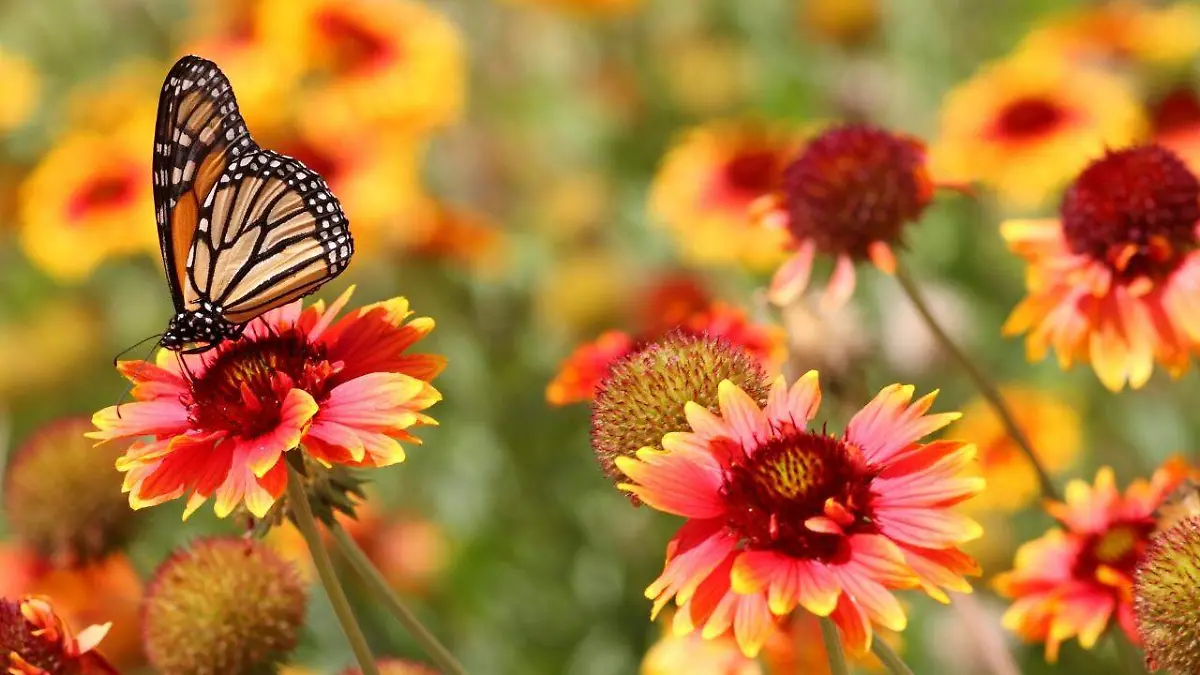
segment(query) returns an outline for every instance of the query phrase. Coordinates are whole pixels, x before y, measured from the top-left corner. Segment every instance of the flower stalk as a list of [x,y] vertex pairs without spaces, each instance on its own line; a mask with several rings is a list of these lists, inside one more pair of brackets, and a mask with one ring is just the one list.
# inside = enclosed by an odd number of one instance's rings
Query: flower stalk
[[939,324],[906,267],[897,261],[894,275],[903,290],[938,342],[956,361],[992,408],[1008,434],[1028,458],[1037,476],[1043,498],[1059,500],[1058,492],[1027,436],[1020,428],[997,387],[990,379],[954,341]]
[[466,675],[466,671],[453,655],[402,601],[352,538],[339,524],[335,523],[329,528],[341,553],[359,575],[415,640],[444,675]]
[[316,570],[330,600],[339,623],[348,640],[363,675],[380,675],[363,633],[356,620],[344,590],[337,577],[330,558],[322,543],[301,476],[292,463],[288,461],[288,475],[287,486],[288,500],[297,528],[303,537],[313,559]]
[[892,648],[882,639],[878,637],[872,642],[872,651],[881,661],[892,675],[914,675],[914,673]]
[[819,623],[822,637],[828,658],[831,675],[848,675],[849,671],[837,628],[831,619],[827,617],[819,617]]

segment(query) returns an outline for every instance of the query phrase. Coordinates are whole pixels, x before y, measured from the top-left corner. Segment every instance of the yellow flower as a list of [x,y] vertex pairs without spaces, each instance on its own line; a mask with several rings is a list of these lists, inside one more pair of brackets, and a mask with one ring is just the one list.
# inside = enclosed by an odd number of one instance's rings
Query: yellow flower
[[99,322],[91,309],[82,303],[53,300],[40,307],[32,315],[20,316],[16,322],[0,324],[0,359],[5,365],[0,371],[0,401],[7,401],[19,396],[28,396],[42,392],[67,381],[90,363],[96,347],[96,341],[78,337],[97,334],[100,330]]
[[586,246],[583,250],[562,253],[552,268],[545,273],[535,298],[539,319],[543,326],[570,335],[581,335],[598,332],[616,321],[627,304],[630,296],[634,291],[633,271],[626,257],[615,251]]
[[1112,0],[1063,14],[1029,34],[1019,48],[1039,53],[1050,59],[1065,57],[1071,59],[1116,62],[1128,60],[1154,64],[1169,64],[1185,62],[1200,52],[1200,7],[1187,1],[1157,7],[1133,0]]
[[1102,71],[1024,52],[989,66],[949,94],[944,103],[938,141],[931,146],[932,173],[942,183],[961,183],[977,181],[995,190],[1002,200],[1018,208],[1036,208],[1055,195],[1089,161],[1099,156],[1106,147],[1122,147],[1144,134],[1146,123],[1138,100],[1120,77]]
[[[1037,477],[1027,457],[1007,433],[990,405],[978,398],[964,409],[962,419],[952,431],[953,439],[975,444],[978,450],[978,460],[987,485],[986,490],[967,503],[973,511],[993,510],[1014,511],[1031,503],[1038,494]],[[1070,467],[1078,455],[1081,439],[1081,424],[1079,415],[1069,403],[1056,395],[1027,386],[1011,386],[1003,389],[1002,393],[1017,423],[1032,445],[1045,469],[1053,474]]]
[[0,133],[12,131],[27,122],[37,105],[41,88],[39,75],[32,65],[22,56],[0,49],[0,71],[3,75],[4,94],[0,98]]
[[743,655],[731,632],[714,639],[706,640],[695,632],[684,635],[674,635],[669,631],[646,652],[641,665],[640,675],[674,675],[685,673],[692,675],[763,675],[764,670],[756,661]]
[[788,233],[782,228],[769,227],[755,217],[753,206],[763,198],[772,195],[782,186],[784,170],[800,145],[798,135],[779,131],[752,122],[718,121],[690,130],[668,151],[651,188],[649,206],[650,216],[670,229],[684,256],[696,264],[712,266],[743,265],[757,271],[771,270],[787,257]]
[[312,67],[319,81],[307,100],[306,119],[335,133],[369,124],[379,124],[418,134],[454,123],[461,114],[465,96],[465,58],[458,30],[448,19],[425,4],[409,0],[376,3],[370,0],[301,0],[300,5],[304,11],[304,46],[312,55]]

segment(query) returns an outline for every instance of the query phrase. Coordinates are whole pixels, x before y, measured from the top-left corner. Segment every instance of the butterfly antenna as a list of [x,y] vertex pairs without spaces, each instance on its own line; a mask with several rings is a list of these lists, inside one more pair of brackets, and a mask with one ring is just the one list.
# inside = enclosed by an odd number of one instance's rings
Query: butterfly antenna
[[[161,333],[153,335],[141,340],[120,352],[114,357],[113,362],[115,368],[122,356],[151,340],[159,339],[160,341],[164,334]],[[156,348],[158,345],[156,342]]]
[[[124,350],[114,358],[114,368],[118,362],[121,356],[151,339],[156,339],[156,341],[152,346],[145,358],[142,359],[140,363],[144,364],[152,357],[155,351],[161,345],[162,333],[145,339],[130,347]],[[119,398],[115,407],[118,419],[121,419],[121,406],[126,397],[130,394],[135,385],[136,380],[141,370],[141,365],[139,369],[130,380],[128,385]]]

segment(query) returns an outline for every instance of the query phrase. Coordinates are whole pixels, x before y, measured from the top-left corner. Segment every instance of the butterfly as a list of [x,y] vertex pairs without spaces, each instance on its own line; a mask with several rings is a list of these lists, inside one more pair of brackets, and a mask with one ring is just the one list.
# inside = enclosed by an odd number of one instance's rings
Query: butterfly
[[249,322],[271,309],[310,294],[346,269],[354,249],[348,219],[322,177],[295,159],[257,146],[241,116],[230,82],[215,63],[196,56],[184,56],[168,71],[159,100],[153,151],[153,197],[162,258],[175,311],[159,344],[170,350],[199,353],[241,336]]

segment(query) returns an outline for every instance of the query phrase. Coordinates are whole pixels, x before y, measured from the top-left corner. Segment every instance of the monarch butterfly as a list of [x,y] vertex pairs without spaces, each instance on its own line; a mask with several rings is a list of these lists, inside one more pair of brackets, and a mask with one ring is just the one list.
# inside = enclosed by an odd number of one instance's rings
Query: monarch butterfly
[[168,71],[159,100],[153,150],[153,196],[162,257],[175,311],[159,344],[168,349],[198,354],[228,339],[237,339],[251,320],[271,309],[309,294],[346,269],[354,249],[348,222],[339,203],[320,175],[293,158],[259,147],[251,137],[238,108],[230,82],[215,63],[196,56],[184,56]]

